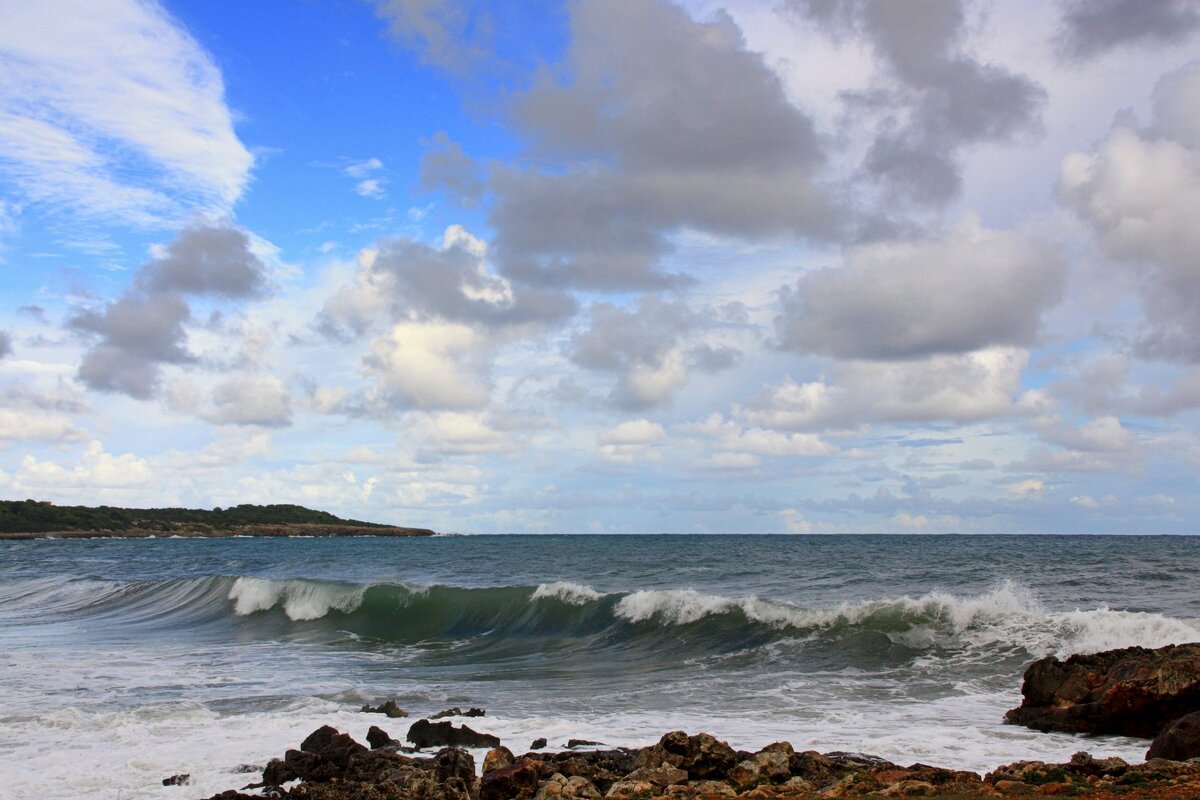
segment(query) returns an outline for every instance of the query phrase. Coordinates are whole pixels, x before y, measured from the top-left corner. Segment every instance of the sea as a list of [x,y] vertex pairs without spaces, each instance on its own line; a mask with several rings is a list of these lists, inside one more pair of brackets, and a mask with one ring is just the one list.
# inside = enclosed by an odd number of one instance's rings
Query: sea
[[[361,713],[360,706],[393,698],[416,719],[453,706],[485,708],[487,716],[460,720],[520,753],[541,736],[555,749],[573,738],[629,747],[649,745],[667,731],[708,732],[748,751],[782,739],[801,749],[870,753],[904,764],[922,762],[983,772],[1017,759],[1065,760],[1078,750],[1141,761],[1146,740],[1046,734],[1003,724],[1004,710],[1019,704],[1022,672],[1033,659],[1136,645],[1151,647],[1200,640],[1200,538],[1140,536],[663,536],[516,535],[415,538],[94,539],[0,542],[0,798],[200,798],[253,781],[242,765],[260,767],[327,723],[362,740],[373,723],[402,740],[411,721]],[[186,786],[162,786],[164,777],[189,774]]]

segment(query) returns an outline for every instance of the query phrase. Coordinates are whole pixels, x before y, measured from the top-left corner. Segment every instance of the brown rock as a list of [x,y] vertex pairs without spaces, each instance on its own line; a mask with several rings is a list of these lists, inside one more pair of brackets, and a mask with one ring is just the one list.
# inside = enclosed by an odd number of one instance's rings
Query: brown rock
[[403,718],[408,716],[408,712],[405,711],[398,706],[394,699],[390,699],[385,702],[377,706],[363,705],[359,711],[363,713],[376,713],[383,714],[390,718]]
[[500,739],[492,735],[476,731],[465,725],[456,728],[451,722],[431,722],[423,718],[410,726],[406,738],[418,748],[437,747],[451,747],[494,748],[500,746]]
[[481,800],[531,800],[539,788],[539,771],[537,763],[525,756],[510,766],[494,770],[485,774],[481,779],[479,796]]
[[485,774],[492,771],[510,766],[515,762],[515,758],[513,754],[507,747],[500,746],[488,751],[483,760],[482,771]]
[[1200,709],[1200,642],[1156,649],[1133,647],[1086,655],[1073,655],[1065,661],[1050,656],[1034,662],[1026,671],[1022,688],[1022,705],[1006,713],[1005,721],[1044,731],[1060,731],[1072,733],[1105,733],[1152,738],[1170,722]]
[[1194,712],[1181,717],[1164,727],[1153,740],[1146,754],[1146,760],[1158,758],[1181,761],[1200,757],[1200,712]]
[[686,782],[689,776],[686,771],[675,767],[667,762],[662,762],[658,768],[642,767],[637,769],[625,776],[622,780],[649,783],[659,787],[665,787]]

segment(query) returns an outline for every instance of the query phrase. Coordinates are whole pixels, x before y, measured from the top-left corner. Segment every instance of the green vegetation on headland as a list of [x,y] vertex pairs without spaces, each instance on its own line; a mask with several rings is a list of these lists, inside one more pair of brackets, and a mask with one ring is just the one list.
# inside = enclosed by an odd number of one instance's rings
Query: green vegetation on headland
[[147,537],[152,535],[207,536],[254,535],[263,536],[309,535],[314,536],[348,536],[357,535],[412,536],[433,535],[433,530],[393,526],[341,518],[329,513],[288,504],[256,505],[247,504],[210,510],[175,508],[133,509],[104,506],[57,506],[45,501],[25,500],[21,501],[0,501],[0,538],[33,538],[53,535],[68,538],[107,536]]

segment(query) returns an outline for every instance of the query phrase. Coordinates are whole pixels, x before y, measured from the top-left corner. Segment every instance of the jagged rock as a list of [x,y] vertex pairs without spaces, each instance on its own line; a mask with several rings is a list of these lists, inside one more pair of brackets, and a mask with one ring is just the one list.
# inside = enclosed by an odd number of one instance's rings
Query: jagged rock
[[1075,655],[1063,661],[1051,656],[1034,662],[1026,671],[1022,688],[1022,705],[1006,713],[1005,721],[1044,731],[1060,731],[1072,733],[1105,733],[1152,738],[1168,724],[1183,716],[1200,710],[1200,642],[1156,649],[1133,647],[1086,655]]
[[635,758],[636,766],[653,768],[665,762],[674,767],[686,770],[692,779],[722,778],[739,760],[734,750],[725,743],[706,733],[689,736],[684,731],[673,731],[662,736],[657,744],[640,751]]
[[1158,758],[1181,761],[1193,758],[1200,757],[1200,712],[1194,712],[1181,717],[1164,727],[1153,740],[1146,754],[1146,760]]
[[418,748],[423,749],[429,747],[451,747],[492,748],[500,746],[500,739],[492,735],[478,732],[465,725],[458,727],[449,722],[432,722],[423,719],[416,722],[409,729],[406,738]]
[[539,767],[532,759],[522,758],[510,766],[494,770],[483,775],[480,783],[479,800],[531,800],[539,788]]
[[504,768],[512,765],[515,761],[514,754],[506,747],[500,746],[491,750],[485,755],[482,766],[482,772],[485,774],[494,770]]
[[427,719],[434,720],[457,716],[468,717],[481,717],[487,715],[484,709],[472,707],[465,712],[458,707],[453,707],[433,714]]
[[569,777],[578,776],[591,781],[600,792],[605,792],[616,782],[639,766],[636,762],[636,753],[623,750],[605,750],[601,751],[570,751],[559,753],[541,753],[528,756],[538,763],[543,779],[557,772]]
[[191,784],[191,775],[186,773],[181,773],[162,779],[162,786],[181,786]]
[[390,718],[403,718],[409,716],[408,712],[400,708],[397,704],[394,699],[390,699],[377,706],[363,705],[359,711],[363,713],[376,713],[383,714]]
[[647,798],[657,794],[660,787],[645,781],[622,779],[611,786],[605,795],[607,797],[615,797],[632,798],[636,797]]
[[1125,760],[1115,756],[1099,759],[1094,758],[1091,754],[1085,751],[1076,752],[1071,758],[1070,763],[1072,769],[1082,775],[1111,776],[1123,774],[1130,765]]
[[475,763],[473,758],[467,751],[460,748],[447,748],[438,752],[433,759],[434,772],[440,781],[445,782],[457,778],[467,787],[471,786],[475,778]]
[[533,740],[530,746],[530,750],[538,750],[546,748],[548,745],[548,740],[544,737],[540,737]]

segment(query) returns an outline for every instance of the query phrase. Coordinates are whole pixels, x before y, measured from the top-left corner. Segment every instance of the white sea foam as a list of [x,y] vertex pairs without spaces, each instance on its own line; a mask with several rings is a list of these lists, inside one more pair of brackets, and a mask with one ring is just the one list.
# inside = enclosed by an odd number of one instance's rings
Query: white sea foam
[[251,577],[239,577],[229,591],[229,599],[235,601],[235,614],[245,616],[280,605],[291,620],[298,621],[318,619],[332,611],[351,612],[360,607],[365,590],[363,586],[342,586],[334,584],[299,580],[278,581]]
[[546,598],[553,598],[572,605],[581,606],[605,597],[603,593],[597,591],[586,585],[563,581],[558,582],[539,585],[533,593],[530,599],[535,600]]

